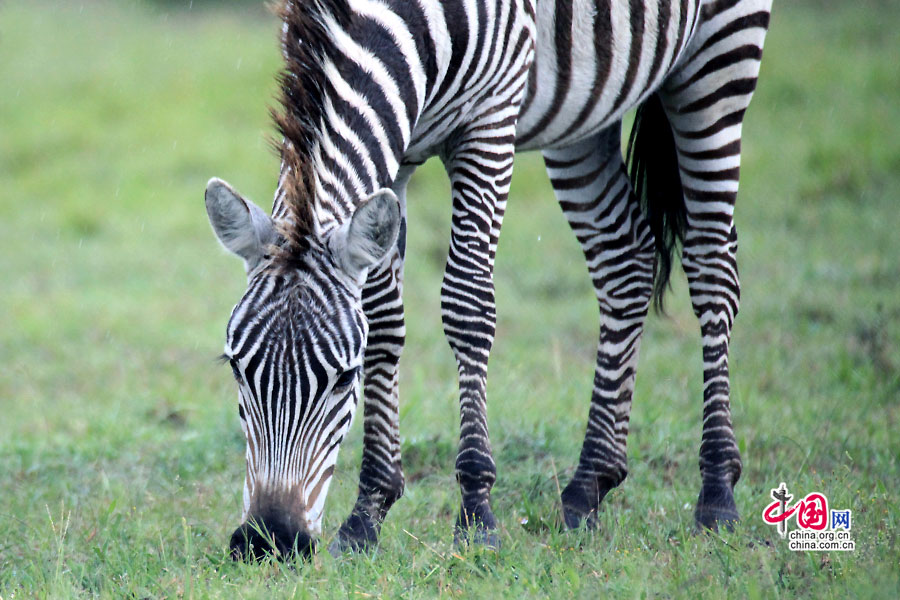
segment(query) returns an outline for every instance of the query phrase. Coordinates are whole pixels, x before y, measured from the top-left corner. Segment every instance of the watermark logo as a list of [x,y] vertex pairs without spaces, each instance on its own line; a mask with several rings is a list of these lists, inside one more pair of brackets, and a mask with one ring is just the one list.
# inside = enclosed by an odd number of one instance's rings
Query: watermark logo
[[[777,488],[772,489],[770,494],[773,501],[763,510],[762,517],[767,524],[775,525],[780,536],[789,539],[789,549],[796,551],[806,550],[819,551],[853,551],[856,546],[850,535],[852,525],[850,509],[843,510],[829,509],[827,497],[819,492],[813,492],[791,504],[795,497],[790,494],[785,482],[781,482]],[[796,521],[797,528],[789,531],[788,525],[792,516]]]

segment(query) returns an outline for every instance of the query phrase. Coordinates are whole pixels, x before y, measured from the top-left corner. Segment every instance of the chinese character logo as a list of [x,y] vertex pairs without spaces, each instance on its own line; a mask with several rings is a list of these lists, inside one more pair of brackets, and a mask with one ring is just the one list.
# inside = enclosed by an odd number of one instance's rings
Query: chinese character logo
[[[786,535],[786,525],[785,521],[794,513],[795,507],[787,511],[787,506],[793,498],[788,492],[786,485],[783,481],[778,488],[772,489],[770,495],[775,501],[766,508],[763,513],[763,520],[769,524],[776,524],[779,534],[783,539]],[[778,513],[774,513],[777,509]]]
[[785,483],[781,482],[779,486],[771,490],[770,495],[773,501],[763,510],[762,517],[765,523],[776,526],[780,536],[784,538],[788,536],[788,524],[791,518],[795,518],[798,529],[790,532],[791,550],[852,550],[854,544],[848,533],[851,529],[851,510],[829,510],[828,501],[825,495],[819,492],[813,492],[791,504],[795,497],[789,492]]
[[831,510],[831,529],[835,530],[839,528],[842,528],[848,532],[851,528],[851,510]]

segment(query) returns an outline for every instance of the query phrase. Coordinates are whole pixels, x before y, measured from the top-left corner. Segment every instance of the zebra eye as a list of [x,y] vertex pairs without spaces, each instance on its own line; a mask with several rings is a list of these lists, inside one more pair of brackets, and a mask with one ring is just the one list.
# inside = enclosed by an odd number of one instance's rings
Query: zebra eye
[[358,367],[343,372],[337,379],[334,386],[336,390],[345,388],[351,385],[354,381],[359,370]]
[[242,382],[241,374],[234,359],[230,359],[229,362],[235,379],[238,383]]

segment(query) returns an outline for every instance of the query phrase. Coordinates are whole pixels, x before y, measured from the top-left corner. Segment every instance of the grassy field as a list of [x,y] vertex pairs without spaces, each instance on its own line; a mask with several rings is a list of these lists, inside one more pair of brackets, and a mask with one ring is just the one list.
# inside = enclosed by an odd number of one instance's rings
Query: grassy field
[[[325,597],[575,597],[896,598],[900,593],[900,400],[900,36],[900,5],[889,0],[849,3],[801,0],[777,1],[759,89],[745,128],[745,164],[737,215],[743,295],[732,351],[734,420],[746,468],[735,495],[745,520],[732,535],[691,536],[692,505],[697,495],[701,384],[699,335],[680,271],[669,304],[670,318],[651,318],[643,345],[629,443],[630,476],[604,503],[599,534],[559,533],[558,485],[570,477],[584,430],[598,326],[593,296],[579,250],[554,201],[537,154],[520,157],[497,263],[499,325],[489,384],[490,423],[499,473],[492,503],[502,526],[502,551],[461,553],[452,546],[451,526],[459,499],[452,472],[457,432],[455,365],[440,328],[439,284],[448,236],[447,185],[440,164],[428,163],[411,183],[409,256],[406,288],[408,343],[400,377],[407,494],[390,512],[376,553],[336,559],[323,552],[307,565],[237,565],[227,558],[227,539],[239,520],[244,448],[229,369],[218,364],[227,316],[245,286],[240,263],[217,248],[201,202],[206,179],[219,175],[268,207],[277,170],[266,112],[278,63],[277,23],[262,10],[241,2],[52,3],[9,0],[0,8],[0,598]],[[821,490],[834,508],[852,508],[855,553],[793,553],[759,515],[781,480],[797,495]],[[341,456],[324,523],[326,544],[355,500],[362,427],[357,421]]]

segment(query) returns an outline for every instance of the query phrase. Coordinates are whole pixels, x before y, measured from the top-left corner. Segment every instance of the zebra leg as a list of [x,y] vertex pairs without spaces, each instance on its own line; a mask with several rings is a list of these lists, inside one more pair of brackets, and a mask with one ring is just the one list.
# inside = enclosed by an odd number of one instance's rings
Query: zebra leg
[[666,83],[660,95],[673,130],[687,215],[687,226],[683,243],[682,264],[687,277],[693,309],[699,320],[702,337],[704,383],[702,432],[699,463],[702,485],[695,511],[696,524],[716,530],[720,524],[729,528],[740,518],[733,496],[733,488],[741,475],[742,465],[731,419],[728,353],[733,322],[738,311],[740,290],[736,258],[737,234],[732,215],[738,190],[742,120],[756,84],[768,18],[769,0],[732,5],[720,14],[706,14],[691,49],[692,54]]
[[490,492],[496,478],[496,470],[488,434],[486,395],[487,364],[495,333],[496,315],[493,274],[496,247],[512,174],[514,130],[506,111],[498,111],[490,116],[502,126],[486,123],[475,129],[482,137],[472,136],[459,143],[445,161],[450,178],[453,198],[450,247],[441,290],[442,327],[457,360],[460,392],[460,436],[455,473],[461,489],[462,503],[455,530],[455,542],[470,542],[498,548],[497,522],[490,508]]
[[573,231],[581,244],[600,308],[600,333],[591,402],[585,437],[575,474],[562,493],[563,517],[567,527],[596,527],[599,504],[610,489],[621,483],[627,475],[626,440],[640,341],[653,287],[654,250],[653,237],[633,195],[623,162],[620,145],[621,122],[595,137],[564,149],[543,151],[544,159],[558,200]]
[[405,337],[404,309],[402,299],[402,283],[406,238],[406,185],[415,167],[403,167],[393,187],[401,206],[401,226],[396,247],[390,257],[369,273],[362,295],[363,309],[369,325],[364,361],[364,431],[362,460],[360,472],[358,498],[350,515],[342,525],[328,550],[334,555],[350,550],[364,550],[376,543],[382,522],[391,506],[403,494],[405,482],[401,462],[399,424],[398,368]]

